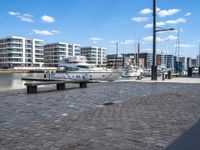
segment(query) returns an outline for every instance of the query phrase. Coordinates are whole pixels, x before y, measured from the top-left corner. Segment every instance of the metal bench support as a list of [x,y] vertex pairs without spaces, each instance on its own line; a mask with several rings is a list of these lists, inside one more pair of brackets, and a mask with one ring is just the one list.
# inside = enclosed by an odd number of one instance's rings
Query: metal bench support
[[63,84],[57,84],[57,90],[65,90],[65,83],[61,83]]
[[85,82],[80,82],[80,88],[87,88],[87,83]]
[[27,85],[27,92],[28,94],[37,93],[37,86]]

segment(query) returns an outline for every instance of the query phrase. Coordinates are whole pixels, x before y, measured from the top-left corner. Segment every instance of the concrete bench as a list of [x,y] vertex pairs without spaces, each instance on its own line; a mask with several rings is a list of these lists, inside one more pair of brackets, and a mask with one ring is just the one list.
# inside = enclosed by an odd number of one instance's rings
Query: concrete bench
[[79,87],[82,88],[87,88],[87,83],[91,82],[89,81],[84,81],[86,80],[82,81],[78,81],[79,80],[75,81],[56,81],[44,82],[30,83],[26,83],[23,85],[27,86],[27,91],[28,95],[30,93],[37,93],[37,86],[46,85],[56,84],[57,90],[65,90],[65,84],[68,83],[76,83],[80,85]]

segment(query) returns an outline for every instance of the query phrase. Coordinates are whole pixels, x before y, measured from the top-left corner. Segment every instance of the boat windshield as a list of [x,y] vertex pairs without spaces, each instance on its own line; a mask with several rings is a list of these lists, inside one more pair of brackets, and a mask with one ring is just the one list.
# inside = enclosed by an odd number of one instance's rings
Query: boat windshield
[[89,66],[77,65],[76,67],[84,69],[89,69],[91,67]]
[[65,71],[63,72],[68,71],[76,71],[80,69],[77,67],[58,67],[58,71]]
[[90,65],[86,64],[84,65],[77,65],[75,66],[79,68],[86,69],[97,68],[97,66],[89,64]]

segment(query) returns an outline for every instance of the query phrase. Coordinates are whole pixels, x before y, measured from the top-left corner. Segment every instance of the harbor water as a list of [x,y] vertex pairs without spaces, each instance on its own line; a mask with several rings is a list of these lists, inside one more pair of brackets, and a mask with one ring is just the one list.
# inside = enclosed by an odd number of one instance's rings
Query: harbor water
[[[22,89],[27,88],[24,85],[25,82],[28,82],[26,81],[21,80],[21,78],[32,77],[39,77],[43,78],[44,76],[44,74],[42,73],[10,73],[10,72],[8,73],[4,73],[0,72],[0,91],[11,90],[18,89]],[[120,77],[116,80],[119,81],[127,81],[136,80],[136,77],[134,77],[124,78]],[[29,82],[31,82],[30,80]]]
[[21,78],[28,77],[43,77],[43,73],[0,73],[0,91],[8,90],[17,89],[22,89],[26,87],[24,85],[25,81],[22,81]]

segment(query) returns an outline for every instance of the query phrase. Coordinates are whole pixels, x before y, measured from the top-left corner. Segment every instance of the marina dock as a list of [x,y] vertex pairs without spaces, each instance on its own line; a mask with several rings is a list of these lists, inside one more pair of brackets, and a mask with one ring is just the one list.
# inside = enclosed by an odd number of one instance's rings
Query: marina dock
[[34,95],[28,95],[25,90],[21,90],[0,92],[0,149],[30,149],[77,150],[154,150],[160,150],[167,149],[171,150],[181,145],[188,149],[195,150],[200,147],[199,143],[200,131],[199,123],[200,117],[200,91],[200,78],[194,79],[189,78],[183,79],[175,78],[175,79],[156,82],[151,82],[150,80],[110,82],[89,84],[87,88],[73,90],[69,89],[62,91],[46,90],[42,88],[38,94]]
[[21,78],[21,80],[30,81],[59,81],[59,80],[48,78],[34,77],[23,77],[25,78]]

